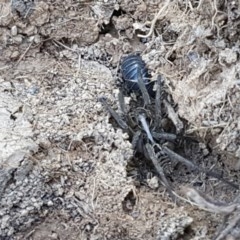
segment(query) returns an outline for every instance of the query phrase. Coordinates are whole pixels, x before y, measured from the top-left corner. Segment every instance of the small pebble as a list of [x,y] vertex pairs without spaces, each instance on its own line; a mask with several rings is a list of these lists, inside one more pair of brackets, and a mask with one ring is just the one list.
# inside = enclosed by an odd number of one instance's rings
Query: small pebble
[[38,94],[39,92],[39,87],[34,85],[30,87],[27,91],[29,94],[34,95]]
[[148,186],[153,189],[155,189],[159,187],[159,182],[157,177],[155,175],[153,178],[149,179],[147,179]]
[[17,34],[17,26],[13,26],[11,29],[11,34],[12,36],[16,36]]

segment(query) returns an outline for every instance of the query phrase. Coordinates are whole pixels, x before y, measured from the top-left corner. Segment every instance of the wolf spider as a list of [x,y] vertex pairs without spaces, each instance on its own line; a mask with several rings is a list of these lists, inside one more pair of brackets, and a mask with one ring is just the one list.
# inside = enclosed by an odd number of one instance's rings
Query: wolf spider
[[[125,69],[123,66],[122,73],[123,81],[120,88],[119,97],[119,103],[122,114],[120,115],[107,103],[107,99],[104,97],[99,98],[99,100],[108,111],[121,129],[129,134],[135,154],[139,153],[152,162],[159,176],[159,180],[167,189],[172,196],[176,195],[165,174],[165,169],[167,164],[176,164],[180,163],[184,165],[192,171],[203,172],[207,175],[214,177],[230,185],[235,188],[238,188],[238,186],[224,179],[216,173],[202,168],[191,161],[183,157],[171,149],[171,147],[188,138],[182,134],[183,130],[183,124],[172,106],[167,99],[162,90],[161,76],[159,76],[155,82],[156,88],[155,93],[153,90],[153,84],[146,80],[147,74],[145,71],[145,66],[136,55],[131,55],[131,61],[134,62],[133,66],[130,72],[134,70],[133,80],[125,79],[129,74],[124,73]],[[128,95],[134,92],[135,98],[131,98],[130,107],[127,111],[124,99],[124,95]],[[171,132],[168,132],[168,128],[162,124],[163,120],[166,120],[166,116],[172,121],[167,121],[172,123]]]

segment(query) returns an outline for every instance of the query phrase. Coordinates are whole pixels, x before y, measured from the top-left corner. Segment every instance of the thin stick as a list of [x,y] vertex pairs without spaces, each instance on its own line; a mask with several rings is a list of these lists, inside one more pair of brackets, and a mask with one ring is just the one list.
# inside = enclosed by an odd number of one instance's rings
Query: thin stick
[[199,192],[193,188],[187,187],[182,187],[182,192],[195,203],[196,203],[197,206],[202,209],[210,212],[222,214],[229,214],[239,208],[239,205],[235,203],[231,204],[229,204],[217,202],[211,199],[207,196],[202,193]]
[[32,41],[24,52],[20,57],[16,64],[14,65],[17,66],[24,57],[29,50],[33,43],[33,41]]
[[197,10],[199,10],[202,5],[204,1],[205,0],[200,0],[198,6],[197,5]]
[[215,240],[220,240],[225,239],[225,238],[233,229],[239,222],[240,220],[240,216],[239,211],[234,218],[230,221],[227,227],[223,230],[219,236],[218,235],[216,239],[215,237]]
[[167,0],[163,7],[161,8],[152,21],[151,24],[150,30],[148,34],[144,35],[138,34],[138,37],[141,38],[147,38],[151,36],[153,32],[155,25],[158,19],[162,13],[162,12],[166,10],[170,2],[170,0]]
[[59,45],[60,45],[66,49],[73,52],[75,52],[77,51],[65,45],[59,41],[55,40],[52,41],[56,43]]

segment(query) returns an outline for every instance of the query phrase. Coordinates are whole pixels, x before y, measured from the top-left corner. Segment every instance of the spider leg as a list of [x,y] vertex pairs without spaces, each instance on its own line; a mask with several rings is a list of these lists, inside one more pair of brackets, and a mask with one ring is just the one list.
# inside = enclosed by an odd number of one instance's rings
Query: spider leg
[[157,132],[153,131],[152,134],[153,138],[158,141],[163,140],[168,141],[174,143],[175,143],[179,146],[183,145],[183,143],[188,142],[194,143],[198,143],[198,141],[191,137],[186,136],[182,136],[171,133],[163,132]]
[[239,185],[235,184],[231,182],[230,182],[224,178],[219,174],[210,170],[211,171],[207,171],[203,170],[203,172],[207,175],[215,178],[227,184],[233,188],[240,190],[239,189]]
[[118,94],[118,98],[121,111],[122,112],[124,116],[126,116],[126,112],[127,114],[126,109],[124,98],[123,90],[121,87],[120,90]]
[[160,133],[156,132],[152,132],[152,135],[154,139],[159,140],[164,140],[172,142],[175,142],[177,138],[177,135],[170,133],[166,133],[164,132]]
[[[175,200],[174,194],[174,190],[173,192],[172,188],[168,182],[164,173],[164,171],[157,158],[153,147],[151,144],[147,143],[145,146],[148,156],[151,160],[153,164],[159,175],[160,179],[160,180],[165,187],[166,187],[168,191]],[[160,146],[159,147],[161,150]]]
[[196,170],[200,171],[199,167],[195,165],[195,164],[181,156],[176,153],[168,148],[169,147],[163,146],[163,150],[169,157],[169,158],[177,161],[181,163],[189,168],[191,169],[189,170]]
[[173,133],[163,132],[152,132],[152,135],[155,141],[156,141],[159,143],[165,144],[167,142],[168,144],[164,145],[171,148],[169,149],[173,149],[171,146],[171,144],[175,145],[172,147],[176,148],[174,147],[180,148],[184,148],[184,149],[191,144],[195,144],[199,142],[191,137],[186,136],[182,135],[178,135]]
[[164,105],[166,108],[168,116],[174,125],[175,125],[177,133],[180,133],[183,129],[183,124],[181,120],[179,119],[178,115],[168,101],[164,100],[163,101]]
[[[140,72],[138,72],[138,84],[142,94],[145,106],[146,105],[152,104],[151,103],[151,102],[149,94],[145,84],[143,81],[143,80],[142,76]],[[140,71],[139,69],[138,71]]]
[[138,117],[138,118],[141,123],[143,128],[146,133],[148,138],[151,142],[151,143],[155,143],[155,141],[154,141],[147,122],[146,119],[146,117],[144,113],[141,113]]
[[238,185],[228,181],[220,176],[219,174],[212,171],[207,171],[198,166],[189,160],[183,157],[169,149],[168,147],[164,146],[163,145],[163,150],[169,157],[171,159],[179,162],[186,166],[192,170],[196,170],[199,172],[205,173],[207,175],[215,178],[227,184],[236,189],[239,189],[239,187]]
[[100,97],[99,100],[102,104],[109,112],[113,118],[114,118],[117,123],[122,129],[127,130],[128,128],[128,126],[126,122],[122,119],[121,118],[109,105],[107,102],[106,98],[104,97]]
[[128,124],[128,127],[130,131],[133,135],[135,134],[133,130],[136,126],[136,120],[135,122],[131,115],[132,114],[128,114],[125,103],[124,96],[124,88],[121,87],[119,93],[118,92],[118,97],[120,109],[123,115],[125,120]]
[[173,171],[173,170],[177,163],[170,160],[167,154],[162,151],[158,151],[156,154],[156,156],[158,160],[158,161],[161,165],[164,170],[166,176],[169,176]]
[[157,86],[155,100],[155,116],[154,129],[157,131],[158,130],[160,126],[162,113],[161,108],[161,78],[162,77],[158,76],[157,81]]
[[133,149],[136,149],[138,145],[139,140],[142,132],[139,130],[136,132],[135,132],[132,138],[132,145]]

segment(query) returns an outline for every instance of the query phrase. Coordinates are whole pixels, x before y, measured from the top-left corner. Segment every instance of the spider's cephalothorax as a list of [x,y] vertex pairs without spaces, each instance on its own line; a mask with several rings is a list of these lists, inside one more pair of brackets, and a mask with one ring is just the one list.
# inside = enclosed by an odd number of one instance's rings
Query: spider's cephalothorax
[[[228,182],[212,172],[202,169],[192,162],[176,153],[172,150],[172,146],[178,144],[179,140],[184,138],[182,134],[184,127],[175,110],[167,99],[169,99],[167,92],[163,94],[161,77],[159,76],[155,82],[150,80],[150,75],[146,66],[140,55],[133,54],[123,58],[121,65],[121,75],[123,79],[119,94],[119,101],[122,114],[121,116],[108,105],[106,98],[102,97],[99,99],[107,109],[118,124],[118,126],[128,133],[135,153],[139,153],[143,155],[152,162],[159,176],[160,180],[170,193],[174,193],[173,189],[168,182],[165,176],[166,170],[166,165],[179,163],[183,164],[192,170],[195,170],[215,177],[222,180],[235,187],[237,186]],[[125,106],[124,94],[135,93],[135,97],[132,97],[127,110]],[[155,91],[153,89],[154,84],[156,84]]]

